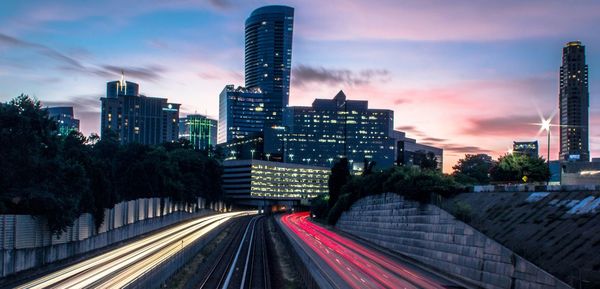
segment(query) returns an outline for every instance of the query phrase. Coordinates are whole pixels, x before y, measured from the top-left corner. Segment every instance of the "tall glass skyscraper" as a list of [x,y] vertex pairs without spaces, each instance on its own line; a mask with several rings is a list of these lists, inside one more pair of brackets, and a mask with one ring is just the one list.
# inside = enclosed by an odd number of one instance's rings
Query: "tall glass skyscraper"
[[559,97],[560,119],[560,160],[589,162],[589,99],[588,76],[588,67],[585,60],[585,47],[579,41],[567,42],[563,49],[562,64],[560,71],[560,90]]
[[265,126],[281,125],[283,109],[288,105],[289,97],[291,63],[294,8],[286,6],[274,5],[259,8],[253,11],[246,21],[245,34],[245,86],[250,89],[258,87],[269,101],[265,101]]

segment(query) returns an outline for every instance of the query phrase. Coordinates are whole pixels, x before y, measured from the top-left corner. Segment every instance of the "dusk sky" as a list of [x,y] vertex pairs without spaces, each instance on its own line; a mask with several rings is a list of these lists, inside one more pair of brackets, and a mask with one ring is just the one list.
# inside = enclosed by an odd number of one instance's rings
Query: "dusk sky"
[[[331,98],[342,89],[350,99],[368,100],[371,108],[394,109],[396,128],[419,141],[444,148],[444,171],[449,173],[456,161],[466,153],[488,153],[495,157],[505,153],[514,140],[540,140],[540,153],[546,156],[546,135],[539,132],[540,113],[547,116],[558,112],[558,80],[562,48],[567,41],[580,40],[586,46],[590,93],[590,145],[592,157],[600,157],[600,1],[398,1],[301,0],[296,1],[172,0],[137,1],[125,0],[95,1],[27,1],[3,0],[0,4],[0,101],[7,101],[22,93],[34,96],[47,105],[73,105],[84,134],[98,132],[100,124],[100,98],[106,93],[106,82],[120,78],[120,72],[124,69],[126,79],[139,83],[142,94],[167,98],[182,105],[182,114],[198,112],[218,118],[218,95],[226,84],[244,85],[244,21],[255,8],[271,4],[284,4],[295,8],[290,105],[310,105],[315,98]],[[555,127],[551,143],[551,159],[557,159],[558,135]]]

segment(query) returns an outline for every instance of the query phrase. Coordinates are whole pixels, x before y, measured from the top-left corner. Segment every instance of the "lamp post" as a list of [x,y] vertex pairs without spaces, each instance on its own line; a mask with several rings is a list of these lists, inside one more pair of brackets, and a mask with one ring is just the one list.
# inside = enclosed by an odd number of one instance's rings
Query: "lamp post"
[[548,119],[542,119],[541,128],[541,130],[546,130],[547,134],[547,158],[548,172],[550,169],[550,129],[552,117]]
[[293,161],[294,154],[289,154],[290,160],[290,161],[294,162]]
[[271,160],[270,159],[270,155],[272,154],[268,153],[266,155],[267,161]]
[[254,149],[249,150],[251,151],[251,159],[254,159],[254,155],[255,151]]
[[328,160],[331,167],[333,159],[333,158],[328,158]]

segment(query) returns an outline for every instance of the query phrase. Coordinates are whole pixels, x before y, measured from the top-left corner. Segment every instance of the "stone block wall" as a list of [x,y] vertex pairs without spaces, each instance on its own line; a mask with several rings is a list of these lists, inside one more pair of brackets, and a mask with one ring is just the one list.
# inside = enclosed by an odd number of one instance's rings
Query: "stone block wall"
[[572,288],[563,282],[509,250],[505,247],[464,223],[455,219],[452,215],[433,205],[424,205],[407,200],[397,194],[389,193],[364,198],[356,202],[348,211],[343,213],[336,226],[338,229],[414,259],[433,269],[455,276],[473,284],[489,289],[514,288],[532,289],[537,288]]

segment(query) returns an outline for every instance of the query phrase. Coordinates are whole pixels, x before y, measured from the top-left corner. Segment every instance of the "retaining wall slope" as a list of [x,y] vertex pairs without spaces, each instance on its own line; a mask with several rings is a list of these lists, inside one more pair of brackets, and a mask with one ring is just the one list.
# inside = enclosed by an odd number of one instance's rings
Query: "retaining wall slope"
[[362,198],[347,211],[343,213],[336,226],[340,230],[362,238],[376,244],[412,258],[436,270],[459,277],[468,282],[486,288],[498,289],[503,288],[571,288],[571,287],[511,251],[463,222],[456,220],[453,216],[433,205],[423,205],[412,201],[408,201],[396,194],[389,193]]

